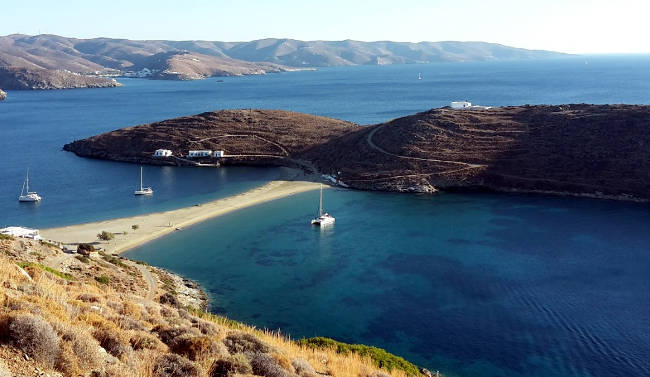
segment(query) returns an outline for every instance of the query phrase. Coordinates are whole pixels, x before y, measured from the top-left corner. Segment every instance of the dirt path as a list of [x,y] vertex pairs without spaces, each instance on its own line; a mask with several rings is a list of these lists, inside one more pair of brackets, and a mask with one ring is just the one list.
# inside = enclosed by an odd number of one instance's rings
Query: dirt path
[[375,144],[372,139],[375,133],[381,129],[385,126],[385,124],[375,128],[369,132],[366,138],[367,144],[373,149],[381,153],[395,157],[403,159],[409,159],[413,160],[424,161],[453,164],[460,165],[470,168],[482,168],[488,166],[483,164],[473,164],[459,161],[455,161],[435,159],[430,159],[417,157],[405,156],[400,155],[389,152]]
[[148,290],[147,294],[145,298],[152,301],[156,294],[157,290],[157,283],[148,267],[134,262],[129,261],[126,263],[136,268],[141,273],[143,278],[148,286]]

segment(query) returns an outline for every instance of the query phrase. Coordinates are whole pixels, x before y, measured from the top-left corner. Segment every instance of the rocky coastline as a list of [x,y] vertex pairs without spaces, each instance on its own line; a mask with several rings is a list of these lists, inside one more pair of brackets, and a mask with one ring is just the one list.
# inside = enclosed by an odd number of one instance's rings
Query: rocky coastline
[[63,70],[30,69],[22,68],[0,68],[0,87],[12,90],[47,90],[60,89],[83,88],[108,88],[121,86],[121,84],[112,78],[93,75],[86,75]]
[[[299,167],[308,171],[323,174],[331,181],[353,189],[404,192],[434,193],[440,191],[485,191],[577,196],[621,200],[650,201],[650,144],[643,142],[650,137],[650,106],[569,104],[556,106],[541,105],[462,110],[439,108],[374,125],[362,126],[334,119],[284,111],[256,110],[234,110],[211,112],[118,130],[66,144],[63,148],[84,157],[136,163],[201,166],[248,165]],[[223,150],[227,157],[190,159],[186,154],[193,149]],[[173,151],[173,157],[157,158],[152,155],[159,147]]]

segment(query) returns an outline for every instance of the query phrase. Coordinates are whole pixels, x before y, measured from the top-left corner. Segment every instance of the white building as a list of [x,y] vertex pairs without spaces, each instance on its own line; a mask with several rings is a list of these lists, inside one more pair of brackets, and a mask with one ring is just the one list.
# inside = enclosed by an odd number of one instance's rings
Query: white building
[[0,229],[0,234],[8,235],[13,237],[17,237],[28,238],[36,240],[41,240],[41,237],[38,231],[40,230],[21,227],[17,227],[8,227]]
[[225,156],[225,154],[223,150],[218,150],[220,151],[214,151],[213,153],[213,157],[217,158],[221,158]]
[[463,101],[453,101],[455,102],[451,102],[451,108],[454,109],[461,109],[468,108],[472,107],[472,106],[471,102]]
[[209,157],[212,155],[212,151],[210,150],[190,150],[188,156],[188,158],[207,157]]
[[168,157],[172,156],[172,151],[167,149],[157,149],[154,154],[153,156],[156,157]]
[[488,106],[472,105],[472,103],[467,101],[453,101],[455,102],[451,102],[451,108],[454,109],[467,109],[486,110],[492,108]]

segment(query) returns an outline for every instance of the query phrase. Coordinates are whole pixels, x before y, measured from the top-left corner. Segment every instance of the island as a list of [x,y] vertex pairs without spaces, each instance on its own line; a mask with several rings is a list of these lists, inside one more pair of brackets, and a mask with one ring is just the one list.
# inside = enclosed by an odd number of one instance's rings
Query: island
[[235,165],[286,166],[321,174],[333,183],[353,189],[427,193],[442,191],[490,191],[566,195],[623,200],[650,201],[650,145],[646,142],[650,137],[650,106],[567,104],[485,108],[477,107],[458,109],[443,107],[369,126],[324,117],[279,110],[222,110],[126,128],[66,144],[63,149],[84,157],[145,164],[208,167]]

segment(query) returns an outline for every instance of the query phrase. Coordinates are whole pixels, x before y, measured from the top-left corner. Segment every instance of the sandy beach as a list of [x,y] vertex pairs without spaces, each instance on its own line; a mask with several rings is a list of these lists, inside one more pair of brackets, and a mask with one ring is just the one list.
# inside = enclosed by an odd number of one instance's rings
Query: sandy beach
[[[90,243],[102,248],[108,253],[121,253],[152,240],[196,223],[240,209],[256,205],[265,202],[312,190],[319,189],[319,184],[314,182],[300,181],[273,181],[262,186],[237,195],[194,206],[173,210],[142,215],[54,228],[40,230],[43,239],[60,242],[70,248],[75,250],[78,243]],[[115,233],[115,238],[107,242],[98,240],[97,235],[103,231]],[[132,225],[138,225],[138,230],[133,230]]]

